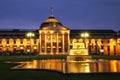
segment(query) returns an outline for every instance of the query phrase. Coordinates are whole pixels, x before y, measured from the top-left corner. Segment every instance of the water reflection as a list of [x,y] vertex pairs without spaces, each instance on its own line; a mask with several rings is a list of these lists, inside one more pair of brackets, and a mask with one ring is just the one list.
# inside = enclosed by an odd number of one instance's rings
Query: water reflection
[[58,59],[57,60],[55,59],[52,59],[48,60],[36,60],[25,62],[24,65],[16,67],[14,68],[21,69],[44,69],[55,70],[60,71],[64,73],[88,73],[103,72],[120,72],[120,60],[105,60],[101,59],[97,60],[97,62],[88,63],[82,62],[84,63],[80,62],[82,63],[68,62],[66,62],[62,60]]
[[35,60],[28,62],[25,63],[27,64],[20,68],[27,69],[48,69],[52,70],[63,71],[63,63],[64,65],[63,61],[58,59],[59,60],[53,60],[55,59],[51,60]]
[[90,64],[88,63],[67,63],[66,66],[66,72],[69,73],[87,73],[91,72],[90,68]]

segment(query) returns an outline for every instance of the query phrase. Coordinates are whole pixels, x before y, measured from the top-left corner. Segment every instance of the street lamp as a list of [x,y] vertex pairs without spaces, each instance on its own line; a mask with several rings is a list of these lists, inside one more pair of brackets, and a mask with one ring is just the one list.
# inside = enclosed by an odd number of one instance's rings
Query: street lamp
[[30,53],[31,51],[31,38],[35,36],[36,35],[32,32],[28,32],[26,35],[30,40]]
[[85,41],[88,36],[89,38],[89,34],[86,32],[82,33],[81,32],[81,37],[85,38],[84,39],[85,48],[86,48],[86,44]]
[[36,35],[32,32],[29,32],[25,35],[30,38],[31,38],[35,36]]
[[81,34],[81,37],[85,37],[83,38],[89,37],[89,34],[86,32],[85,32]]

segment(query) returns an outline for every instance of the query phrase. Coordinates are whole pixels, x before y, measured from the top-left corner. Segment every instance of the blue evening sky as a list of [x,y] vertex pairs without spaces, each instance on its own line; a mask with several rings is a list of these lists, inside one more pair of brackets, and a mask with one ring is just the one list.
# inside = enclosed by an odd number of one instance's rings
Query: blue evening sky
[[65,26],[66,26],[71,29],[112,29],[117,31],[120,30],[120,0],[0,0],[0,29],[39,29],[40,24],[46,19],[50,16],[50,6],[53,5],[54,7],[54,16]]

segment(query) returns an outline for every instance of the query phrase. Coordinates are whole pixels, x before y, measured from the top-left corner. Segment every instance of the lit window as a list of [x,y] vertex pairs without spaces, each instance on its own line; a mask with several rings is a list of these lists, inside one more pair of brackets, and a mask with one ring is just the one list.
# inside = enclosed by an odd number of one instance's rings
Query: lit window
[[101,49],[100,52],[103,53],[104,51],[104,49]]
[[29,41],[28,39],[27,44],[30,44],[30,40]]
[[27,52],[30,52],[30,49],[27,49]]
[[7,44],[6,47],[9,47],[9,44]]
[[34,49],[37,49],[36,45],[35,47],[34,45]]
[[20,49],[23,49],[23,46],[21,46]]

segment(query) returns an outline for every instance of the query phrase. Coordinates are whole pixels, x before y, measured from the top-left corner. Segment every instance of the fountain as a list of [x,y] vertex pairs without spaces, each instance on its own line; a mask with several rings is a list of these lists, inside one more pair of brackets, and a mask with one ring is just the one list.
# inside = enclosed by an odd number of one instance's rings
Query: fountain
[[80,42],[75,42],[74,44],[73,42],[73,47],[74,48],[70,49],[69,55],[67,56],[66,65],[66,71],[64,72],[71,73],[90,73],[91,71],[91,67],[90,67],[92,63],[95,63],[96,61],[92,59],[93,58],[89,55],[88,50],[85,46],[85,44]]
[[92,62],[92,60],[90,59],[92,59],[88,52],[88,49],[85,48],[85,44],[80,42],[75,42],[74,44],[73,42],[73,47],[74,48],[70,49],[70,53],[69,54],[67,57],[67,62]]

